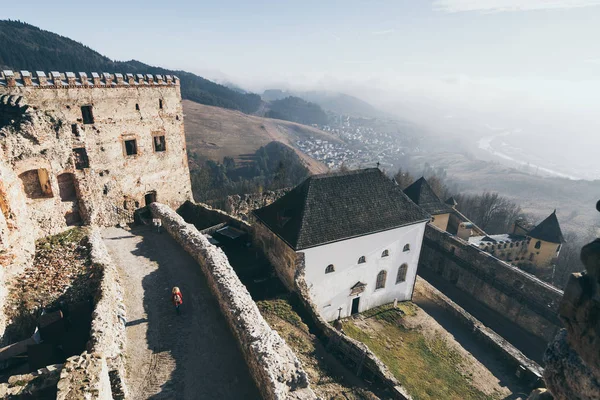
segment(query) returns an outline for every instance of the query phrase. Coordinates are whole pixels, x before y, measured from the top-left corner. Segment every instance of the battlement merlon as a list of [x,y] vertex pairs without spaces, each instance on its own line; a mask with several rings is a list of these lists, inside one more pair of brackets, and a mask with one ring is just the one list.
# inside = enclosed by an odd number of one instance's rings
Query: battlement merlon
[[101,73],[93,72],[89,75],[84,72],[78,72],[77,74],[70,72],[61,73],[56,71],[52,71],[48,74],[42,71],[37,71],[33,74],[28,71],[17,71],[5,70],[0,72],[0,88],[4,87],[11,88],[23,87],[40,88],[91,88],[134,87],[180,86],[180,81],[178,77],[173,75],[132,74],[132,73],[123,74],[119,73]]

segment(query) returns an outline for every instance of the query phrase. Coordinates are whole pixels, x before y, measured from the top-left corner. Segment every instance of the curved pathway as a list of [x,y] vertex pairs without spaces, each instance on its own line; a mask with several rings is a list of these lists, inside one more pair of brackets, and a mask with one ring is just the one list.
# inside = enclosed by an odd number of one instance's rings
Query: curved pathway
[[[125,294],[124,302],[127,308],[126,382],[131,399],[260,399],[259,395],[237,343],[229,329],[198,265],[167,233],[158,234],[145,226],[129,231],[118,228],[109,228],[103,231],[104,240],[119,270]],[[173,286],[180,286],[184,302],[181,315],[177,316],[170,302],[170,291]]]

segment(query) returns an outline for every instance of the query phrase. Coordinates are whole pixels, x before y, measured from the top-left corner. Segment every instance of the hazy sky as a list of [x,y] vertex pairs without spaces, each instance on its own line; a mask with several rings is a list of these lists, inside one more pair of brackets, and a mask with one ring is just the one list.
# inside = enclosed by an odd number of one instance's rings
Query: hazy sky
[[530,122],[574,130],[580,137],[598,141],[600,92],[600,0],[385,0],[363,1],[349,0],[259,1],[126,1],[104,0],[100,2],[29,0],[25,3],[12,1],[0,7],[0,17],[18,19],[77,40],[114,59],[137,59],[146,63],[196,72],[210,78],[227,79],[254,90],[289,84],[304,87],[320,86],[360,94],[374,102],[385,100],[390,105],[410,102],[422,112],[429,103],[451,118],[455,112],[475,113],[478,119],[493,118],[490,124],[505,123],[513,126]]

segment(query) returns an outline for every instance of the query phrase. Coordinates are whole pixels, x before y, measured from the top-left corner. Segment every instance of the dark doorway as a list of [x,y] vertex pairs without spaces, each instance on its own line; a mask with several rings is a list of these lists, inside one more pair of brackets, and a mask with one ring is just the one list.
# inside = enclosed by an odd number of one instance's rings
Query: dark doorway
[[74,174],[70,173],[64,173],[57,176],[57,179],[59,188],[59,192],[61,201],[73,201],[77,199],[75,184]]
[[156,197],[157,199],[156,192],[154,191],[152,191],[145,194],[145,204],[146,206],[152,203],[156,202]]
[[360,297],[357,297],[352,300],[351,315],[357,314],[359,311],[359,305]]
[[89,160],[87,154],[87,152],[85,148],[74,148],[73,151],[74,160],[75,164],[75,168],[78,170],[82,170],[85,168],[89,168]]
[[85,124],[93,124],[94,122],[94,118],[93,114],[92,107],[91,105],[83,105],[85,106],[81,106],[82,117],[84,125]]

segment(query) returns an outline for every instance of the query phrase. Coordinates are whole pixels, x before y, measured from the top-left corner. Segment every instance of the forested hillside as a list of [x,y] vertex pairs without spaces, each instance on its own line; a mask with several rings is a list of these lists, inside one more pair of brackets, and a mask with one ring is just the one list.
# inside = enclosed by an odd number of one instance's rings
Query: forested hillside
[[279,100],[275,100],[270,103],[269,110],[266,115],[267,117],[281,119],[304,124],[326,124],[328,120],[327,114],[322,110],[320,106],[314,103],[311,103],[297,97],[290,96]]
[[199,103],[238,110],[247,113],[251,113],[257,110],[262,102],[259,95],[248,93],[241,93],[188,72],[171,70],[147,65],[138,61],[114,61],[82,44],[65,37],[43,30],[31,25],[17,21],[0,21],[0,68],[5,69],[39,71],[106,72],[168,74],[177,75],[181,80],[182,97]]

